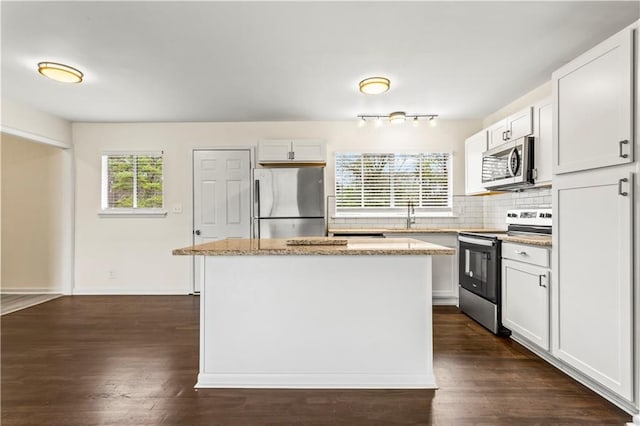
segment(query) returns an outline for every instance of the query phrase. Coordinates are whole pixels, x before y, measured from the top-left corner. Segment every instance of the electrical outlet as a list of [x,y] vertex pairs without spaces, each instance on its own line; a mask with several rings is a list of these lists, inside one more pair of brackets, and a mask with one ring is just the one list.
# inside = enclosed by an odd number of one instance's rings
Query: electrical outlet
[[180,204],[174,204],[172,207],[172,212],[178,214],[182,213],[182,205]]
[[111,270],[107,271],[107,278],[111,280],[115,279],[116,278],[116,274],[114,270]]

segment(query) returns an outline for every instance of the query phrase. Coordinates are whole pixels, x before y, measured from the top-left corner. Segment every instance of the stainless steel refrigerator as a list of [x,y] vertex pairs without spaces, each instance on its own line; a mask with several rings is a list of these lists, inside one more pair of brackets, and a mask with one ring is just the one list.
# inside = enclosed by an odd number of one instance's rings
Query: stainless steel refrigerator
[[301,167],[299,168],[270,168],[254,169],[254,238],[286,238],[300,236],[326,236],[324,196],[324,167]]

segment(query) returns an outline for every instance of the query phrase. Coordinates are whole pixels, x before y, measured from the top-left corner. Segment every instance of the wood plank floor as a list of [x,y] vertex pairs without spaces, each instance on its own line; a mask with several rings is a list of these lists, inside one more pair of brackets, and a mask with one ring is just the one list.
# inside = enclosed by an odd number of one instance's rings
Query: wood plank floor
[[356,424],[379,425],[419,424],[452,425],[606,424],[621,425],[631,417],[547,364],[513,341],[494,336],[451,307],[434,307],[435,374],[440,387],[437,391],[407,390],[193,390],[198,368],[198,297],[187,296],[65,296],[44,304],[2,317],[1,400],[1,425],[277,425]]

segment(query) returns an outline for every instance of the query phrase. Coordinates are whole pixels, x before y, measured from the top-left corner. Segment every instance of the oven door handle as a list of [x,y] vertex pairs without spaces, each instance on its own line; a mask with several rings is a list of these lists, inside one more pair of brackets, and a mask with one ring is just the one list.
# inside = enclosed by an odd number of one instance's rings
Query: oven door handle
[[494,241],[477,238],[468,237],[464,236],[459,236],[458,238],[460,242],[463,242],[476,245],[492,247],[495,243]]

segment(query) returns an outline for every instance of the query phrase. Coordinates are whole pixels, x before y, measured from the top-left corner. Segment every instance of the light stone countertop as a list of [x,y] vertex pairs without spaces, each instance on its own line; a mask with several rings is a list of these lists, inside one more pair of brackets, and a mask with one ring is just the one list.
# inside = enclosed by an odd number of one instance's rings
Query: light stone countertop
[[480,228],[394,228],[331,228],[327,231],[331,234],[337,233],[341,235],[351,235],[356,236],[360,234],[418,234],[457,233],[465,232],[484,233],[504,233],[504,235],[499,237],[502,241],[548,247],[552,247],[552,239],[551,235],[547,236],[530,236],[526,235],[510,236],[506,235],[506,230],[502,229]]
[[328,233],[336,233],[344,235],[351,234],[351,235],[366,234],[389,234],[393,233],[396,234],[400,233],[405,234],[436,233],[456,233],[465,232],[488,233],[494,233],[507,232],[503,229],[479,228],[329,228]]
[[515,243],[533,245],[537,246],[552,247],[552,235],[544,236],[511,236],[505,235],[499,237],[502,241],[507,242],[511,242]]
[[348,240],[347,245],[286,245],[287,239],[227,239],[173,250],[174,255],[234,256],[251,255],[455,255],[456,249],[408,238],[388,238],[384,239],[376,238],[356,238]]

